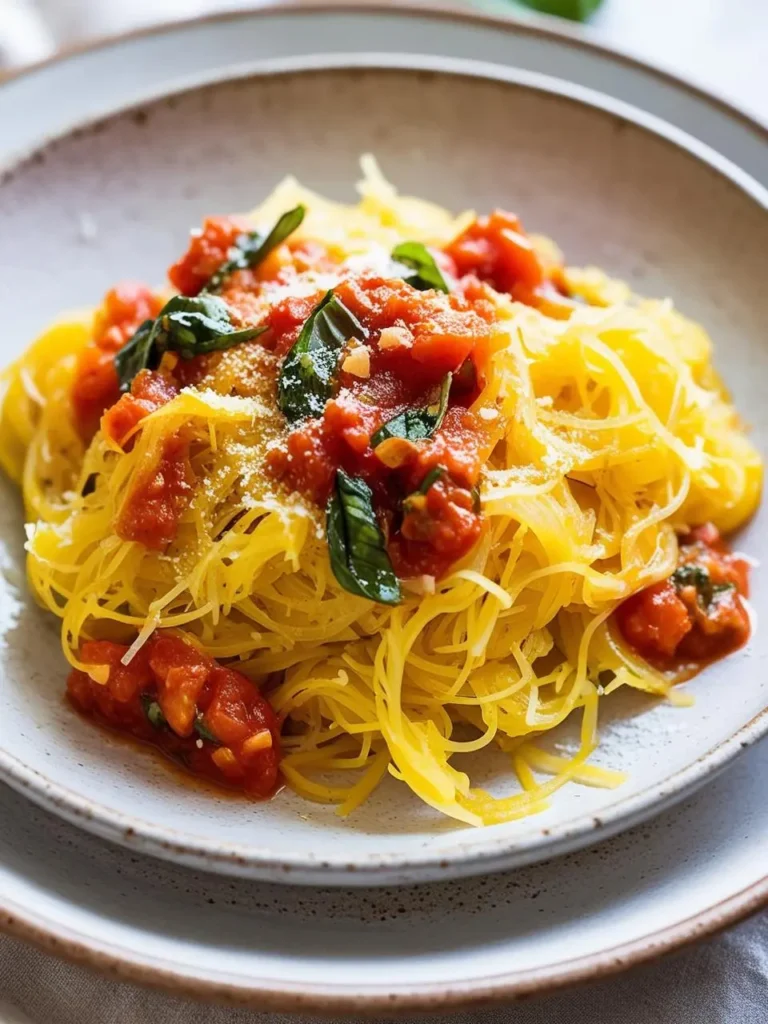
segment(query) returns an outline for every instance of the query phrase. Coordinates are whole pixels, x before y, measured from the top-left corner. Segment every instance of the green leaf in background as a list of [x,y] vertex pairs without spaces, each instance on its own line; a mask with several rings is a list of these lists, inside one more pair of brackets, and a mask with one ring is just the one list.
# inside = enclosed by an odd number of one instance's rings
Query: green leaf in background
[[204,290],[208,292],[217,292],[228,277],[237,270],[254,268],[295,231],[303,221],[306,211],[304,205],[299,205],[281,216],[266,237],[256,231],[241,236],[229,260],[222,264],[209,280]]
[[389,438],[400,438],[411,441],[428,439],[441,426],[447,410],[449,393],[452,381],[452,374],[448,373],[443,380],[438,398],[434,403],[422,408],[405,410],[382,425],[371,437],[371,446],[374,448]]
[[594,13],[601,4],[602,0],[520,0],[524,5],[545,13],[576,21],[585,21]]
[[332,292],[328,291],[307,319],[297,340],[284,358],[278,381],[278,406],[290,422],[322,415],[327,401],[333,394],[340,357],[350,339],[361,341],[367,337],[368,331]]
[[384,604],[398,604],[402,597],[399,581],[394,572],[386,547],[384,535],[378,524],[373,507],[371,490],[362,478],[350,476],[338,468],[336,475],[336,484],[327,506],[327,533],[330,561],[334,575],[341,586],[349,592]]
[[433,289],[448,293],[449,289],[444,277],[431,253],[422,243],[414,242],[405,242],[396,246],[391,253],[392,258],[407,269],[400,276],[413,287],[421,291]]

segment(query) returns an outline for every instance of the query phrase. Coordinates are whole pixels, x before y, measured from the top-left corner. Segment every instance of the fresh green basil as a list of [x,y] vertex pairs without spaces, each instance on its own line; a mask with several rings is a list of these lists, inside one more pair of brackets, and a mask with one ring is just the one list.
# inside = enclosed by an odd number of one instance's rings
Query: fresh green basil
[[159,730],[166,727],[168,723],[157,700],[151,694],[140,694],[140,700],[145,714],[152,727]]
[[679,591],[692,585],[697,592],[697,596],[701,604],[706,607],[710,604],[712,597],[712,582],[708,570],[704,567],[687,563],[678,567],[671,576],[671,581],[675,589]]
[[367,330],[335,295],[329,290],[307,319],[297,340],[284,358],[278,381],[278,406],[290,422],[322,415],[326,402],[333,395],[340,358],[349,340],[363,341],[368,335]]
[[327,505],[327,534],[331,566],[338,583],[349,592],[384,604],[397,604],[401,599],[401,589],[386,549],[385,538],[374,513],[371,490],[362,478],[350,476],[339,468],[336,473],[335,488]]
[[159,362],[159,356],[156,360],[153,348],[157,321],[147,320],[141,324],[132,337],[116,354],[114,361],[121,392],[129,392],[132,381],[141,370],[155,368]]
[[431,437],[442,424],[447,410],[452,377],[449,372],[443,380],[437,400],[433,403],[422,408],[405,410],[382,425],[371,437],[371,446],[374,448],[385,440],[395,437],[413,441],[423,440]]
[[128,391],[135,376],[143,369],[156,369],[165,351],[175,351],[187,360],[199,355],[223,350],[252,339],[264,332],[268,328],[261,326],[238,330],[232,325],[230,310],[226,303],[215,295],[202,295],[191,297],[178,295],[169,300],[155,320],[146,320],[114,358],[121,391]]
[[244,234],[238,238],[236,245],[230,250],[229,257],[210,278],[204,289],[208,293],[218,291],[229,276],[236,271],[255,267],[290,236],[301,225],[307,209],[301,204],[293,209],[283,214],[272,229],[266,236],[257,231]]
[[392,251],[391,256],[399,264],[403,266],[404,271],[400,276],[413,287],[419,290],[438,290],[448,294],[450,290],[433,256],[423,244],[416,242],[405,242],[396,246]]
[[723,583],[713,584],[709,571],[705,567],[689,563],[678,566],[670,579],[677,591],[692,585],[696,590],[698,602],[704,610],[709,609],[713,602],[723,595],[736,589],[734,583]]
[[195,718],[194,723],[194,729],[200,738],[216,745],[220,745],[220,741],[210,730],[205,723],[202,715],[198,713]]
[[447,474],[447,470],[443,466],[437,465],[432,468],[425,476],[421,484],[416,493],[422,495],[426,495],[432,486],[440,479]]

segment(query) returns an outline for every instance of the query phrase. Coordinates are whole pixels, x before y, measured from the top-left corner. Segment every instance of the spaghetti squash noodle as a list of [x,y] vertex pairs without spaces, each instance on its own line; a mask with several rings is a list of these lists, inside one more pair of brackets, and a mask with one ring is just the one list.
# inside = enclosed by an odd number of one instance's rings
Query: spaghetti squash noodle
[[[0,453],[3,468],[22,487],[26,512],[29,581],[37,599],[60,619],[70,699],[81,712],[163,749],[194,772],[263,797],[283,783],[306,798],[353,812],[389,772],[432,808],[469,825],[493,824],[538,812],[563,783],[616,786],[622,776],[588,761],[598,742],[598,711],[607,694],[624,686],[675,699],[674,683],[747,641],[748,566],[720,539],[749,518],[759,501],[762,465],[712,367],[709,337],[668,302],[640,298],[596,269],[569,269],[552,242],[529,235],[510,213],[453,216],[427,201],[399,196],[366,157],[359,204],[334,204],[288,179],[251,215],[208,218],[169,273],[172,291],[119,284],[95,313],[66,317],[49,328],[3,376]],[[455,757],[492,745],[510,758],[509,795],[495,796],[472,784]],[[578,749],[555,753],[540,738],[576,713],[582,721]]]

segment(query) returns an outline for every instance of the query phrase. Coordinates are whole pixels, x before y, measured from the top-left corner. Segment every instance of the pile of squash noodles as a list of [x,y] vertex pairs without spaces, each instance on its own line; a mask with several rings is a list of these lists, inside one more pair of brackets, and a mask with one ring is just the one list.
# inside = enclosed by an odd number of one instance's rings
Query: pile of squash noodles
[[[588,762],[597,745],[598,708],[607,693],[624,686],[673,697],[670,682],[620,644],[608,621],[618,602],[674,571],[679,531],[705,521],[731,532],[751,515],[759,499],[762,465],[711,366],[711,343],[704,331],[675,311],[670,302],[642,300],[595,268],[565,271],[570,290],[585,300],[567,321],[551,319],[500,294],[496,331],[505,337],[473,409],[492,424],[492,440],[480,486],[486,529],[477,547],[433,587],[415,580],[397,607],[376,604],[341,590],[330,569],[322,511],[284,490],[263,470],[266,453],[286,435],[272,377],[246,396],[237,395],[238,349],[226,352],[206,384],[189,388],[141,422],[133,447],[125,453],[99,433],[85,450],[71,421],[70,390],[77,353],[91,339],[91,314],[58,321],[3,375],[0,458],[7,473],[22,486],[26,511],[29,581],[39,601],[61,619],[62,647],[74,667],[84,638],[112,639],[139,648],[156,628],[181,631],[213,657],[230,661],[262,686],[285,723],[282,769],[287,785],[308,799],[335,804],[344,815],[364,801],[388,772],[434,809],[472,826],[503,822],[543,810],[553,792],[567,782],[616,786],[623,776]],[[252,217],[260,225],[300,201],[309,209],[299,234],[328,242],[354,264],[405,239],[443,246],[469,222],[420,199],[400,197],[366,158],[360,200],[354,207],[329,202],[287,179]],[[134,482],[158,461],[164,439],[183,425],[191,432],[196,490],[172,544],[161,552],[118,538],[112,524]],[[509,795],[497,796],[473,785],[453,755],[480,750],[494,744],[510,757]],[[580,743],[566,753],[546,752],[536,740],[576,712],[581,716]]]

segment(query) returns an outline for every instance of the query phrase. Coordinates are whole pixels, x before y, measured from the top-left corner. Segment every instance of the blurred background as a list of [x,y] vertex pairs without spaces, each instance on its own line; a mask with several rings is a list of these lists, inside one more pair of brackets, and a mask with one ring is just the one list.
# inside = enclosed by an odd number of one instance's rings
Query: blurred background
[[[768,120],[768,0],[524,0],[449,0],[452,6],[471,6],[492,13],[508,13],[535,19],[541,10],[571,27],[585,24],[596,38],[690,78]],[[0,71],[47,57],[59,49],[104,35],[176,19],[188,18],[212,12],[260,6],[259,0],[0,0]]]

